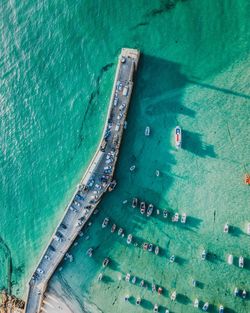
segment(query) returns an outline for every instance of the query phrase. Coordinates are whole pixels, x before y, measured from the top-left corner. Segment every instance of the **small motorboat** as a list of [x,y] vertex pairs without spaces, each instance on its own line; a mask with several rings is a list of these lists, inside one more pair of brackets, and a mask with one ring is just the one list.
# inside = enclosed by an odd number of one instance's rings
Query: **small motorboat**
[[209,303],[207,302],[205,302],[202,308],[203,311],[207,311],[209,307]]
[[139,296],[136,300],[136,305],[140,305],[141,303],[141,298]]
[[245,176],[244,181],[246,185],[250,185],[250,175],[249,174],[245,174]]
[[150,128],[148,125],[145,129],[145,136],[149,136],[150,134]]
[[224,226],[224,233],[228,233],[229,231],[229,225],[227,222]]
[[206,250],[205,249],[202,251],[201,258],[202,260],[206,260],[207,254]]
[[148,251],[151,252],[152,252],[153,248],[153,244],[150,243],[148,246]]
[[160,216],[160,210],[158,209],[156,211],[158,216],[159,214]]
[[92,257],[93,253],[93,248],[89,248],[86,253],[89,257]]
[[121,236],[123,233],[123,228],[119,228],[118,232],[118,236]]
[[133,234],[129,234],[127,238],[127,244],[131,244],[133,236],[131,235]]
[[156,290],[156,286],[153,282],[152,287],[152,292],[155,292]]
[[195,287],[197,286],[197,281],[193,279],[192,282],[192,286]]
[[219,308],[219,313],[224,313],[224,309],[223,305],[220,305]]
[[157,170],[156,169],[155,174],[158,178],[160,176],[160,172],[161,171]]
[[156,246],[155,249],[155,254],[158,255],[159,253],[159,246]]
[[239,289],[237,287],[234,289],[234,293],[233,293],[235,297],[239,296]]
[[132,279],[132,283],[135,284],[137,279],[135,275]]
[[170,258],[170,263],[173,263],[175,260],[175,255],[172,255]]
[[198,308],[199,306],[199,300],[196,298],[194,301],[194,308]]
[[131,277],[130,273],[127,273],[125,279],[128,283],[130,281],[130,277]]
[[98,277],[98,281],[101,281],[103,277],[103,273],[99,273]]
[[102,227],[103,228],[107,227],[107,226],[109,222],[109,218],[107,217],[103,220]]
[[246,232],[249,236],[250,234],[250,223],[248,223],[247,226]]
[[114,233],[115,231],[117,226],[115,225],[117,224],[113,224],[111,228],[111,233]]
[[148,250],[148,243],[143,243],[143,248],[144,250]]
[[133,164],[130,168],[130,170],[131,172],[135,170],[136,166],[134,165]]
[[186,219],[187,217],[186,213],[183,213],[181,217],[181,223],[185,223],[184,224],[186,223]]
[[105,258],[102,265],[104,266],[102,267],[107,267],[108,263],[109,265],[110,259],[109,258]]
[[140,205],[140,213],[143,214],[144,214],[146,210],[146,206],[145,202],[141,202]]
[[125,303],[126,302],[129,301],[129,295],[126,295],[124,298]]
[[239,266],[240,268],[244,268],[244,258],[245,257],[241,256],[239,258]]
[[154,310],[153,311],[157,313],[158,311],[158,305],[156,303],[154,306]]
[[143,287],[144,285],[144,280],[141,280],[140,285],[140,287]]
[[231,254],[229,254],[227,259],[227,263],[230,265],[234,264],[233,263],[233,255]]
[[151,216],[154,208],[153,204],[149,204],[147,211],[147,217]]
[[182,140],[182,132],[180,127],[178,126],[176,126],[175,131],[175,144],[177,149],[180,148],[181,148]]
[[162,287],[158,287],[158,293],[160,296],[163,292],[163,288]]
[[176,291],[175,291],[171,293],[171,301],[175,301],[176,299]]
[[163,217],[166,218],[168,217],[169,213],[165,208],[163,211]]
[[170,313],[169,309],[167,309],[166,308],[165,313]]
[[246,299],[247,295],[247,293],[245,289],[242,291],[242,298],[245,299]]
[[172,218],[172,222],[178,222],[179,220],[179,215],[180,214],[176,213],[175,214]]
[[137,198],[133,198],[132,203],[132,208],[136,208],[138,203],[138,199]]

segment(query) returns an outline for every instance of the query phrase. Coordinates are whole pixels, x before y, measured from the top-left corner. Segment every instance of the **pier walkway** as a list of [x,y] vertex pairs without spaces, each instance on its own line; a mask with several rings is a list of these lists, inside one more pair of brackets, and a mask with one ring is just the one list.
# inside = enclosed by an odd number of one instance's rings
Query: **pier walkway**
[[106,122],[100,144],[94,156],[69,204],[61,221],[57,227],[48,245],[43,254],[33,275],[29,282],[29,287],[25,310],[26,313],[39,313],[42,305],[45,291],[49,280],[62,260],[67,254],[68,250],[83,227],[87,224],[90,217],[94,212],[104,193],[115,185],[112,180],[120,146],[133,86],[133,75],[137,68],[140,55],[139,50],[123,48],[119,57],[115,78],[110,101]]

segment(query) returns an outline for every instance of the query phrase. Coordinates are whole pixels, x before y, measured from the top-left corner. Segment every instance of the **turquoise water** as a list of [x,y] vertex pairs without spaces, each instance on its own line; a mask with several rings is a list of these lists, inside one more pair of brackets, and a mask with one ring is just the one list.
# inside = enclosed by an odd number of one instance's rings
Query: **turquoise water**
[[[221,302],[229,312],[250,312],[250,301],[232,297],[233,287],[246,288],[250,293],[249,276],[250,265],[249,240],[245,233],[246,223],[249,219],[249,189],[243,183],[243,174],[250,171],[249,148],[246,143],[249,136],[249,76],[246,69],[249,63],[249,1],[189,1],[45,1],[41,4],[4,1],[0,6],[1,48],[1,101],[0,168],[2,180],[0,192],[1,209],[0,230],[0,286],[8,287],[8,263],[12,263],[12,291],[22,297],[25,293],[25,284],[62,213],[65,206],[97,146],[105,118],[118,55],[122,46],[135,47],[143,52],[140,65],[117,170],[118,185],[116,190],[106,196],[100,206],[100,214],[93,219],[93,225],[88,231],[89,241],[79,238],[77,247],[72,248],[75,262],[62,264],[63,270],[53,277],[51,288],[61,283],[66,299],[70,292],[72,303],[79,307],[86,306],[86,311],[95,312],[100,309],[104,312],[150,312],[154,303],[170,308],[171,312],[193,312],[192,303],[195,297],[213,304],[210,311],[214,313]],[[122,205],[124,199],[130,200],[135,195],[162,209],[166,207],[173,212],[187,212],[188,218],[186,226],[175,225],[155,215],[148,220],[128,205]],[[162,251],[160,256],[151,255],[136,247],[128,247],[125,241],[99,226],[107,214],[140,242],[147,241],[160,245]],[[128,271],[147,281],[162,285],[165,291],[163,296],[154,295],[149,291],[120,280]],[[183,129],[183,150],[176,152],[173,140],[173,129],[178,123]],[[245,256],[245,270],[225,263],[227,253]],[[105,256],[110,256],[112,263],[105,271],[105,280],[98,285],[96,280]],[[207,262],[200,262],[200,252],[204,247],[211,253]],[[91,246],[98,248],[92,259],[86,258],[85,251]],[[223,225],[227,222],[234,227],[229,235],[223,234]],[[175,288],[178,294],[176,303],[170,303],[169,294]],[[134,306],[134,299],[140,295],[144,300],[140,308]],[[148,139],[144,135],[145,125],[151,125],[152,134]],[[176,254],[177,262],[169,265],[168,259],[171,254]],[[191,286],[192,277],[201,282],[196,289]],[[129,292],[132,303],[124,303],[123,298]],[[136,171],[130,174],[129,167],[136,164]],[[160,169],[161,176],[155,177],[155,169]]]

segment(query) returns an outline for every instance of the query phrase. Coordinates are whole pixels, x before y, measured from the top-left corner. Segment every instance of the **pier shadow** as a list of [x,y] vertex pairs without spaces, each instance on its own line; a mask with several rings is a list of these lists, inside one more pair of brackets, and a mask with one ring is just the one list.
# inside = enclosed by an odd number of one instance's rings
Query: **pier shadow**
[[204,158],[208,157],[215,158],[216,156],[213,145],[202,142],[202,135],[197,133],[192,132],[185,130],[182,131],[183,137],[183,141],[182,148],[200,157]]

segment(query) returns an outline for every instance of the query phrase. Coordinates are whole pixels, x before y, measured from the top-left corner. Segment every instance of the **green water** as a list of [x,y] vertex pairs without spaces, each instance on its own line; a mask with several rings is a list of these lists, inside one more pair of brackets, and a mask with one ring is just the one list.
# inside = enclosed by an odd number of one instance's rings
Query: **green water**
[[[250,133],[249,118],[250,112],[249,77],[247,69],[249,62],[249,18],[250,6],[248,1],[187,1],[46,1],[42,3],[11,1],[3,1],[0,6],[0,26],[2,35],[0,43],[1,102],[0,109],[1,135],[0,171],[2,180],[0,192],[1,213],[0,226],[0,286],[7,287],[8,261],[12,260],[12,289],[19,297],[25,294],[25,284],[65,208],[66,204],[96,148],[105,118],[118,55],[121,47],[139,48],[143,53],[140,64],[116,174],[118,185],[116,190],[106,196],[100,206],[100,214],[93,219],[93,226],[87,231],[90,238],[87,242],[82,237],[71,251],[76,259],[73,263],[63,263],[63,270],[52,278],[51,289],[61,283],[65,299],[70,296],[73,304],[90,312],[140,312],[152,311],[154,302],[160,304],[162,313],[167,306],[171,312],[193,312],[192,303],[195,298],[212,303],[210,312],[216,312],[219,304],[223,304],[228,312],[250,313],[250,301],[232,297],[234,287],[245,288],[250,293],[249,272],[250,268],[249,237],[245,234],[246,224],[249,219],[249,189],[243,183],[243,174],[250,171],[249,147],[247,143]],[[187,212],[188,218],[186,226],[173,224],[156,215],[148,219],[122,202],[126,199],[130,200],[135,195],[161,209],[166,208],[173,212]],[[126,242],[108,230],[101,230],[101,222],[107,215],[128,233],[132,233],[139,242],[149,241],[162,247],[160,256],[146,253],[137,247],[127,246]],[[164,287],[164,296],[159,296],[146,289],[118,280],[129,271],[150,283],[154,282]],[[183,128],[183,150],[176,151],[173,140],[173,129],[178,124]],[[228,253],[245,256],[245,269],[238,269],[236,257],[234,267],[225,262]],[[102,268],[102,259],[108,255],[113,262],[105,271],[104,281],[97,284],[97,277]],[[204,246],[211,254],[206,262],[201,262],[200,253]],[[86,258],[85,251],[91,246],[98,248],[92,259]],[[178,294],[177,301],[170,304],[169,293],[176,288]],[[230,234],[223,234],[223,226],[227,222],[234,227]],[[143,135],[146,124],[152,128],[152,134],[148,139]],[[144,299],[141,307],[135,307],[134,302],[139,295]],[[171,254],[176,254],[177,262],[169,265],[168,259]],[[196,289],[191,286],[192,277],[201,282]],[[123,297],[128,293],[131,297],[131,303],[124,303]],[[129,167],[136,164],[136,171],[130,174]],[[155,177],[155,169],[160,169],[161,176]]]

